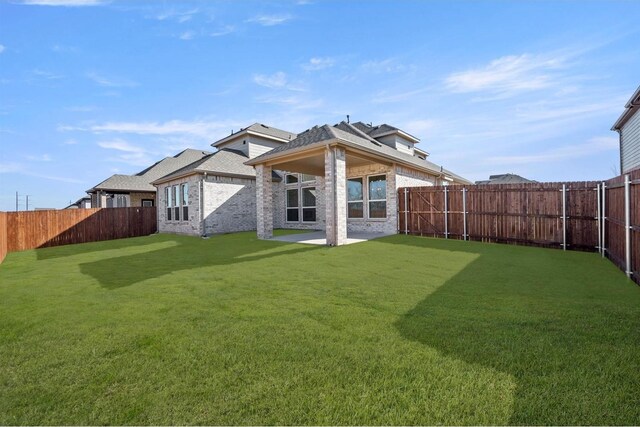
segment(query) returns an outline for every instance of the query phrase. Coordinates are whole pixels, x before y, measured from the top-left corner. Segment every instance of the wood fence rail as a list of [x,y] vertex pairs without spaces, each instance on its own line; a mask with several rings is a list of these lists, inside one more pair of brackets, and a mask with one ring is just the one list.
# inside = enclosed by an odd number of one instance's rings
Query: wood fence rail
[[148,235],[157,231],[156,207],[130,207],[128,208],[107,208],[6,212],[0,212],[0,263],[3,257],[3,247],[5,248],[4,253],[29,249],[116,239]]
[[487,185],[412,187],[398,189],[398,221],[400,233],[434,237],[547,247],[586,251],[600,251],[640,285],[640,169],[627,174],[628,183],[625,187],[625,175],[603,182],[590,181],[586,182],[540,183]]

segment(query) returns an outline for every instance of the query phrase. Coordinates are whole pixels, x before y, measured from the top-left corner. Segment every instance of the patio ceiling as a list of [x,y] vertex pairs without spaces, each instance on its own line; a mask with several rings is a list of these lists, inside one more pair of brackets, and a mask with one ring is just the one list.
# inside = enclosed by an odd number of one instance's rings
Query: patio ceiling
[[[325,176],[325,148],[322,149],[305,152],[301,152],[269,161],[265,163],[274,169],[307,174],[318,176]],[[379,158],[375,158],[371,155],[350,149],[346,149],[346,167],[353,167],[364,166],[374,164],[380,164],[391,165],[392,163]]]

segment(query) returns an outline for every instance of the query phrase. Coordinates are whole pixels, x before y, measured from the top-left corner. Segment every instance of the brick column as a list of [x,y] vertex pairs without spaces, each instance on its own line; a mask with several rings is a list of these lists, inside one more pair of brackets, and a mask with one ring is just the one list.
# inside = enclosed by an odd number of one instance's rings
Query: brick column
[[346,243],[347,235],[347,226],[346,222],[347,216],[346,183],[346,167],[345,150],[337,147],[330,147],[325,153],[325,193],[326,201],[325,205],[326,225],[326,234],[327,244],[333,246],[338,246]]
[[271,166],[255,165],[256,175],[256,196],[257,218],[257,235],[259,239],[268,239],[273,237],[273,206],[272,183],[272,170]]

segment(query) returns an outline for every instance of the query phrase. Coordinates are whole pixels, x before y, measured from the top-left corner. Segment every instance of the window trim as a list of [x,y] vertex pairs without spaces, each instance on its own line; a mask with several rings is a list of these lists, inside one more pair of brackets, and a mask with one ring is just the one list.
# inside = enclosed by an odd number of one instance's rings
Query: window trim
[[[366,176],[353,176],[347,178],[347,220],[361,221],[366,219],[365,208],[367,202],[365,201],[366,197],[366,190],[365,186]],[[355,180],[360,178],[362,187],[362,199],[358,200],[348,201],[348,180]],[[362,203],[363,208],[362,217],[349,217],[349,203]]]
[[174,196],[175,201],[174,206],[174,221],[180,221],[180,209],[181,205],[180,200],[180,196],[179,185],[172,185]]
[[[187,182],[180,184],[181,202],[182,217],[182,221],[188,221],[188,208],[189,196],[188,191],[189,191]],[[186,194],[186,199],[185,197]]]
[[[386,172],[382,174],[374,174],[366,176],[367,180],[367,219],[377,221],[384,221],[388,220],[387,209],[388,206],[387,189],[388,178]],[[380,177],[383,176],[385,181],[385,199],[372,199],[368,196],[370,196],[370,178]],[[385,203],[385,217],[371,217],[371,213],[370,204],[373,202],[382,202],[383,200]]]
[[[300,210],[299,217],[300,221],[298,222],[309,224],[313,223],[317,223],[317,197],[318,196],[314,195],[315,202],[314,206],[304,206],[304,189],[311,189],[315,190],[317,195],[317,188],[315,185],[311,186],[310,184],[305,186],[301,186],[300,191]],[[304,209],[314,209],[315,213],[315,221],[304,221]]]

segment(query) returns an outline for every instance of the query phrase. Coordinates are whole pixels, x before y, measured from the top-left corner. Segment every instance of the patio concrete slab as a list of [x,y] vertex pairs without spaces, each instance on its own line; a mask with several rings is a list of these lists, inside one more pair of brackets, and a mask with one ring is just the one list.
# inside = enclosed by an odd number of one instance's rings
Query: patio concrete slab
[[[315,231],[311,232],[273,237],[270,240],[286,242],[319,245],[326,245],[326,233],[323,231]],[[386,233],[355,233],[349,232],[347,235],[346,245],[351,244],[358,243],[390,235]]]

